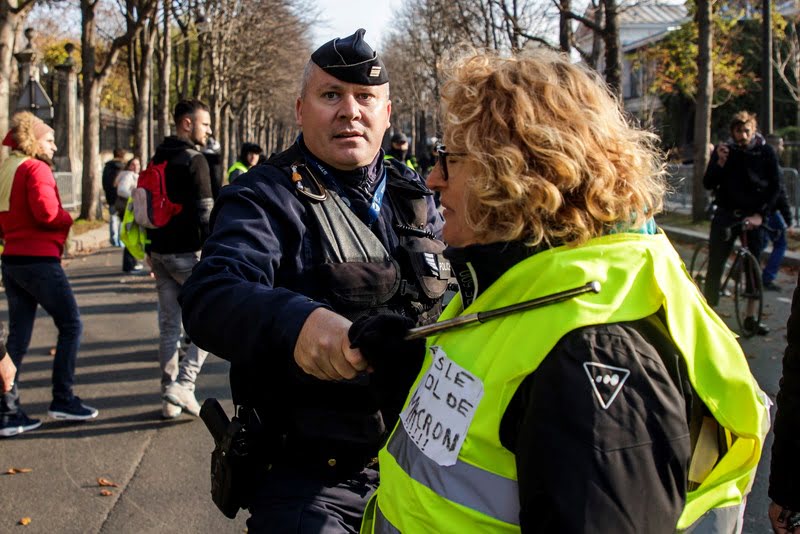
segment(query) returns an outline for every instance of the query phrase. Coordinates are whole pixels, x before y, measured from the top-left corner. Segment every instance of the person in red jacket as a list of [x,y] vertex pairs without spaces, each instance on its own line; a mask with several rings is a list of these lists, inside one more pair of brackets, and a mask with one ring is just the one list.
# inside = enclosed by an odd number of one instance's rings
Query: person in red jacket
[[18,371],[10,391],[3,393],[0,402],[0,437],[9,437],[39,427],[42,421],[28,417],[21,408],[18,388],[21,364],[30,344],[36,311],[39,304],[52,317],[58,330],[58,337],[52,375],[52,399],[48,412],[49,417],[67,420],[84,420],[96,417],[99,411],[85,404],[73,392],[75,366],[82,328],[78,307],[60,260],[72,221],[71,215],[63,208],[50,163],[56,149],[53,129],[29,112],[20,112],[12,117],[12,127],[1,144],[11,147],[12,153],[0,166],[0,231],[6,243],[2,256],[2,278],[9,307],[9,332],[6,349]]

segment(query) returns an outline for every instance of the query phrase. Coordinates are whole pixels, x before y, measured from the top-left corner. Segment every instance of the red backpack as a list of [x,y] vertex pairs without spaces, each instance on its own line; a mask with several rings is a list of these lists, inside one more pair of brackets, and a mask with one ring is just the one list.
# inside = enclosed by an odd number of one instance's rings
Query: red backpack
[[136,223],[145,228],[155,229],[165,226],[173,216],[181,212],[183,206],[173,202],[168,198],[165,177],[165,171],[168,159],[156,164],[151,160],[145,169],[139,175],[137,186],[132,193],[134,217]]

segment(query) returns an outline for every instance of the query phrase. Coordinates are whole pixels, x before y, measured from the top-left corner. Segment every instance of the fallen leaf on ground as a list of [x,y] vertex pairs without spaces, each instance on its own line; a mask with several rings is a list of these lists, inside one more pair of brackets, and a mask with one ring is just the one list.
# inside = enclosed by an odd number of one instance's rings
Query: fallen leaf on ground
[[97,481],[98,485],[102,487],[102,486],[113,487],[119,487],[118,484],[107,479],[101,477],[97,479]]
[[113,492],[109,490],[105,489],[104,489],[99,492],[99,494],[102,496],[109,496],[113,495]]
[[19,525],[26,526],[30,524],[31,522],[31,518],[29,517],[24,517],[20,519],[18,523]]
[[4,474],[9,475],[22,474],[32,472],[32,468],[18,468],[12,467],[7,470]]

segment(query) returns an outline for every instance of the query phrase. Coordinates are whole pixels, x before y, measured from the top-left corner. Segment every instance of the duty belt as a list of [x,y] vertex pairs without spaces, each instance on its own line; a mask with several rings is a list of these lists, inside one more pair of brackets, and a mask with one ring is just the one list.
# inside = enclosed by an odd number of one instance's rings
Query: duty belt
[[369,447],[350,444],[343,442],[305,439],[301,441],[287,438],[269,463],[268,468],[275,466],[292,466],[315,473],[332,476],[338,476],[350,473],[358,472],[365,468],[377,468],[378,462],[377,453],[378,447]]

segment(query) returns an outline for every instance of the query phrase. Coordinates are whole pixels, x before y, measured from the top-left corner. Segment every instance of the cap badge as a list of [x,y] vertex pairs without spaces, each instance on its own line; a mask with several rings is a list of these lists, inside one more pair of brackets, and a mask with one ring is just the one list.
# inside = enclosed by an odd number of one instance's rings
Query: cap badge
[[379,66],[373,66],[370,71],[369,76],[370,77],[376,77],[380,76],[381,71],[381,67]]

